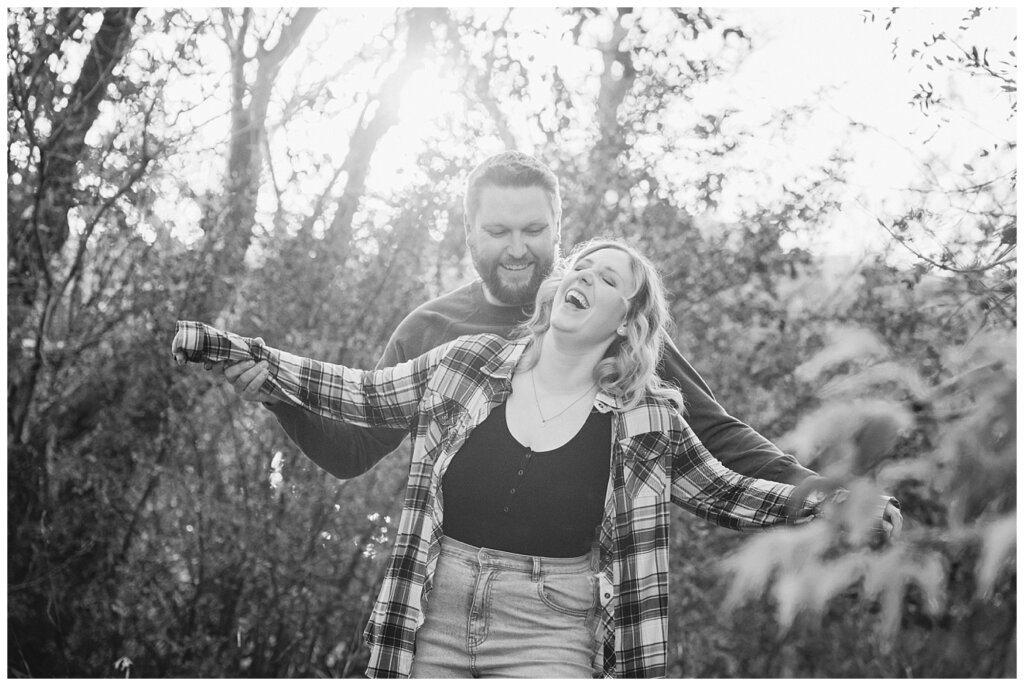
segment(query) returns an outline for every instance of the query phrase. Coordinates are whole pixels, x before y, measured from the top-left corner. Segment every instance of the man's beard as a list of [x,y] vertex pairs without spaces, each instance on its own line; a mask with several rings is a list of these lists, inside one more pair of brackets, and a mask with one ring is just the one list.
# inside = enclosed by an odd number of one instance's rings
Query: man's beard
[[491,295],[501,302],[510,305],[524,305],[533,304],[538,290],[541,284],[550,273],[553,266],[553,258],[544,259],[530,253],[533,264],[533,272],[531,278],[524,284],[520,286],[510,285],[502,281],[499,272],[500,259],[487,262],[482,261],[477,253],[474,245],[470,243],[469,247],[473,264]]

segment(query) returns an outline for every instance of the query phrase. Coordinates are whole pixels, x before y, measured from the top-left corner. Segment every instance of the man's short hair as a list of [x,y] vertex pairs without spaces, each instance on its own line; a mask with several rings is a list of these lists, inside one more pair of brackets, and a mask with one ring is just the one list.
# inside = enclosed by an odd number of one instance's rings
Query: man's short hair
[[522,188],[536,186],[546,190],[551,203],[553,215],[557,224],[561,215],[561,200],[558,179],[548,166],[533,156],[515,151],[507,151],[489,157],[472,170],[467,180],[464,201],[465,218],[467,229],[471,226],[479,207],[480,194],[485,186]]

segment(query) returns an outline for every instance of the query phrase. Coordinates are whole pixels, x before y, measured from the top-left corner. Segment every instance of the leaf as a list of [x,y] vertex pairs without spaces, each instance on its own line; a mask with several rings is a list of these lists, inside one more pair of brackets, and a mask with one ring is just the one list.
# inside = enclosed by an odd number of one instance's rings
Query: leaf
[[849,327],[836,327],[829,332],[829,342],[824,349],[799,366],[794,372],[797,378],[806,381],[812,380],[826,370],[845,362],[858,359],[885,357],[890,353],[887,348],[875,334],[865,329]]
[[802,579],[796,576],[785,576],[776,583],[773,595],[777,605],[777,618],[780,625],[780,630],[784,631],[791,626],[797,614],[806,601],[806,589]]
[[1016,245],[1016,224],[1012,224],[1002,229],[1000,245]]
[[908,577],[923,593],[925,600],[925,610],[934,616],[940,613],[944,604],[944,586],[946,579],[945,563],[939,553],[931,553],[923,556],[915,555],[914,561],[910,563],[906,571]]
[[894,547],[879,555],[869,558],[868,569],[864,582],[865,596],[879,598],[882,605],[881,632],[887,636],[892,636],[898,628],[901,615],[903,597],[907,586],[913,584],[920,589],[925,600],[927,612],[934,616],[940,612],[944,601],[943,585],[946,577],[941,556],[937,553],[923,553],[910,552],[904,547]]
[[988,597],[991,593],[999,572],[1005,563],[1013,558],[1011,554],[1016,548],[1016,516],[1015,512],[990,524],[986,528],[982,542],[982,553],[976,568],[977,578],[977,596],[982,597]]
[[817,410],[801,418],[796,427],[777,441],[781,447],[798,455],[803,463],[815,465],[817,470],[832,478],[845,478],[854,473],[864,473],[874,468],[891,447],[892,436],[914,426],[913,414],[900,402],[878,399],[857,399],[850,401],[837,401],[828,403]]
[[881,517],[887,502],[880,494],[879,488],[873,480],[861,478],[856,480],[849,484],[849,493],[847,498],[837,507],[842,529],[847,535],[851,544],[855,546],[867,544],[876,534],[880,526]]
[[774,573],[790,574],[806,567],[823,554],[830,544],[830,535],[828,523],[822,520],[815,520],[810,523],[795,527],[782,529],[753,537],[735,552],[721,561],[720,566],[726,574],[735,576],[723,604],[726,609],[734,608],[747,598],[758,597],[767,589]]
[[870,366],[855,374],[832,379],[819,390],[818,395],[824,399],[845,396],[865,395],[867,392],[876,390],[881,386],[892,385],[907,392],[912,398],[919,399],[929,396],[930,387],[915,369],[907,365],[892,361],[884,361]]
[[772,535],[758,536],[744,545],[735,553],[725,558],[720,564],[726,572],[734,577],[723,603],[724,609],[731,610],[738,606],[744,599],[761,595],[766,589],[775,565],[773,558],[775,547]]

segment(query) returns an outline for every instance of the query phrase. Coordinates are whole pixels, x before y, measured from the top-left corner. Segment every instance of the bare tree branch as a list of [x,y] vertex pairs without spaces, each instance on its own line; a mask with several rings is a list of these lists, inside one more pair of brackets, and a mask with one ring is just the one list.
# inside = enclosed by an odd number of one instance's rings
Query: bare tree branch
[[[228,153],[225,188],[227,202],[221,213],[211,218],[213,225],[207,230],[206,261],[202,268],[200,296],[189,309],[200,319],[212,320],[228,300],[234,276],[241,272],[245,253],[252,239],[263,158],[266,116],[275,80],[284,62],[297,48],[302,37],[318,13],[318,9],[302,8],[297,11],[289,23],[282,28],[277,44],[270,50],[258,49],[256,58],[258,65],[254,82],[250,84],[245,77],[245,67],[249,60],[242,49],[244,38],[241,30],[235,43],[237,48],[232,54],[232,127]],[[243,29],[248,30],[251,11],[243,13]],[[245,98],[247,92],[252,93],[247,104]]]
[[455,54],[464,62],[467,73],[467,80],[473,84],[473,92],[477,100],[489,114],[507,150],[516,150],[516,142],[510,128],[507,116],[501,109],[491,90],[491,86],[496,59],[495,53],[499,38],[506,36],[506,29],[512,10],[508,9],[499,28],[493,32],[490,49],[485,55],[485,68],[482,73],[476,68],[461,39],[459,24],[449,15],[447,23],[448,36],[453,45]]
[[379,141],[389,129],[398,122],[398,109],[402,92],[410,76],[422,63],[426,51],[433,42],[432,24],[445,21],[447,10],[434,8],[414,8],[404,13],[408,26],[405,54],[397,67],[384,81],[374,99],[377,106],[372,118],[368,123],[362,121],[350,138],[350,147],[341,168],[347,173],[346,184],[336,203],[336,209],[329,231],[331,243],[335,251],[340,254],[349,241],[352,220],[365,188],[365,182],[372,156]]

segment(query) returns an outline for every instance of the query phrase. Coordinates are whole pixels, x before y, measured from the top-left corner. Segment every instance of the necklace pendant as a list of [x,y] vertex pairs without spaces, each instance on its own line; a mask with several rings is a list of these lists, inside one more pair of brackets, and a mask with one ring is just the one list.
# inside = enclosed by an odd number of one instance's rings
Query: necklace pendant
[[596,386],[596,382],[586,389],[583,394],[578,397],[562,410],[549,418],[545,418],[542,411],[534,377],[533,369],[529,371],[531,379],[531,384],[533,388],[534,398],[537,409],[537,413],[541,421],[542,426],[546,426],[547,423],[556,419],[564,414],[581,400]]

